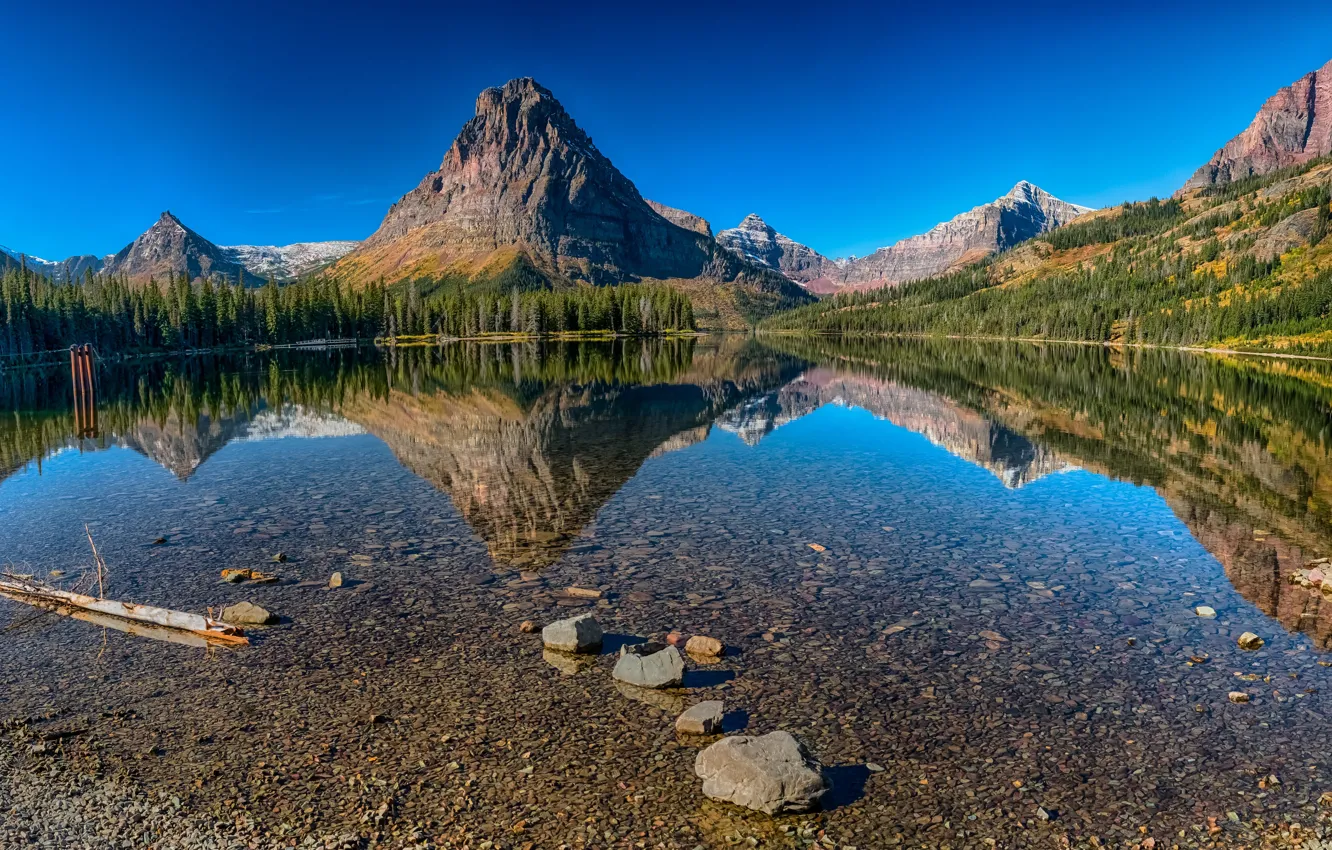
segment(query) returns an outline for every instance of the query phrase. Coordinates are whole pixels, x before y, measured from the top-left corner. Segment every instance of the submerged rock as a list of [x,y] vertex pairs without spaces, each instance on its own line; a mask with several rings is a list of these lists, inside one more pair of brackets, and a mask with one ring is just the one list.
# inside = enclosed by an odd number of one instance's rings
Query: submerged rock
[[1245,632],[1239,637],[1237,642],[1240,648],[1246,650],[1256,650],[1260,648],[1264,645],[1264,640],[1256,634],[1251,632]]
[[618,692],[626,698],[651,707],[656,708],[673,715],[677,715],[685,710],[685,698],[681,692],[675,691],[660,690],[632,685],[618,680],[615,685]]
[[595,652],[602,645],[603,631],[591,613],[550,623],[542,631],[543,642],[547,648],[574,653],[586,653]]
[[542,659],[564,675],[575,675],[591,668],[596,660],[583,655],[579,655],[551,649],[543,649]]
[[676,647],[659,644],[640,644],[622,647],[620,657],[612,672],[613,679],[632,685],[649,688],[660,688],[679,687],[683,682],[684,662]]
[[795,737],[784,731],[776,731],[763,736],[734,736],[723,738],[699,753],[695,763],[695,772],[703,781],[703,793],[711,799],[725,801],[769,814],[810,811],[816,808],[829,786],[821,772],[821,767]]
[[677,731],[687,734],[708,735],[720,730],[724,713],[724,702],[719,700],[710,700],[695,705],[686,710],[677,718],[675,726]]
[[261,607],[249,602],[242,602],[226,607],[222,613],[222,620],[228,624],[237,625],[268,625],[278,622],[278,617]]
[[699,634],[689,638],[685,646],[685,651],[692,655],[697,655],[707,657],[717,657],[723,655],[724,647],[720,640]]

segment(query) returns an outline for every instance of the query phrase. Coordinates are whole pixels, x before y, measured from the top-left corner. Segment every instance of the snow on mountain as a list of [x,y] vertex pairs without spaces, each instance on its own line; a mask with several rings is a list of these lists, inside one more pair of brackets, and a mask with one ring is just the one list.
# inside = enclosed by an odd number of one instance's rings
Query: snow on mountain
[[248,272],[265,279],[271,276],[278,280],[293,279],[315,270],[347,254],[360,244],[354,240],[298,243],[284,246],[220,246],[224,252],[228,252],[234,261],[244,266]]

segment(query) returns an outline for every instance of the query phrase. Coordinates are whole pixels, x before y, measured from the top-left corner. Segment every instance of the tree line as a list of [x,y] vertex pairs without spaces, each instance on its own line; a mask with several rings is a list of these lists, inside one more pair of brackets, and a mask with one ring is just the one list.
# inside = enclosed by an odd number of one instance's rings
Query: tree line
[[571,331],[606,331],[635,335],[694,329],[693,307],[687,296],[665,285],[637,285],[499,294],[468,292],[460,288],[422,296],[415,285],[390,287],[379,281],[361,285],[328,277],[314,277],[280,286],[272,280],[257,288],[212,279],[192,280],[184,274],[140,284],[123,277],[86,274],[82,280],[58,283],[24,266],[12,266],[0,274],[0,356],[13,357],[63,349],[72,344],[92,343],[102,354],[130,355],[147,351],[283,344],[315,339],[350,338],[366,339],[402,334],[434,334],[463,337],[493,332],[549,333]]

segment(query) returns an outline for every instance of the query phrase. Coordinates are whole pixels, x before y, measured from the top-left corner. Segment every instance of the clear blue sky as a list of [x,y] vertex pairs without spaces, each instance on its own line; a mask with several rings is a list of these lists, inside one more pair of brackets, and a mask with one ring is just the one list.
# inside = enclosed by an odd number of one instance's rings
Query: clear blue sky
[[436,167],[482,88],[529,74],[551,89],[598,145],[647,197],[701,214],[720,229],[756,211],[779,230],[830,255],[868,252],[999,195],[1025,178],[1068,200],[1096,206],[1172,191],[1223,142],[1243,129],[1268,94],[1332,59],[1332,5],[1263,6],[1226,0],[1092,4],[961,2],[924,4],[752,3],[735,10],[727,4],[591,4],[327,2],[302,8],[286,3],[4,2],[6,45],[0,54],[6,111],[0,153],[7,193],[0,210],[0,244],[50,259],[119,250],[168,207],[190,226],[221,245],[364,238],[378,225],[388,205]]

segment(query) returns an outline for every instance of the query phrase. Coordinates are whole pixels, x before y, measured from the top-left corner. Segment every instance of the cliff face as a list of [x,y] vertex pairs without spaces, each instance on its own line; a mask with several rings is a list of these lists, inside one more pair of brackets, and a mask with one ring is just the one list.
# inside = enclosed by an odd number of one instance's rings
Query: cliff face
[[703,218],[694,214],[650,200],[645,202],[657,213],[675,225],[708,237],[713,236],[710,224]]
[[1182,190],[1221,184],[1256,175],[1262,175],[1332,153],[1332,61],[1320,69],[1309,73],[1293,84],[1281,89],[1265,102],[1247,129],[1231,140],[1191,177]]
[[1069,222],[1091,209],[1062,201],[1030,183],[1022,181],[1003,197],[974,208],[934,227],[926,233],[911,237],[845,264],[836,279],[842,287],[869,288],[906,282],[940,274],[1002,251]]

